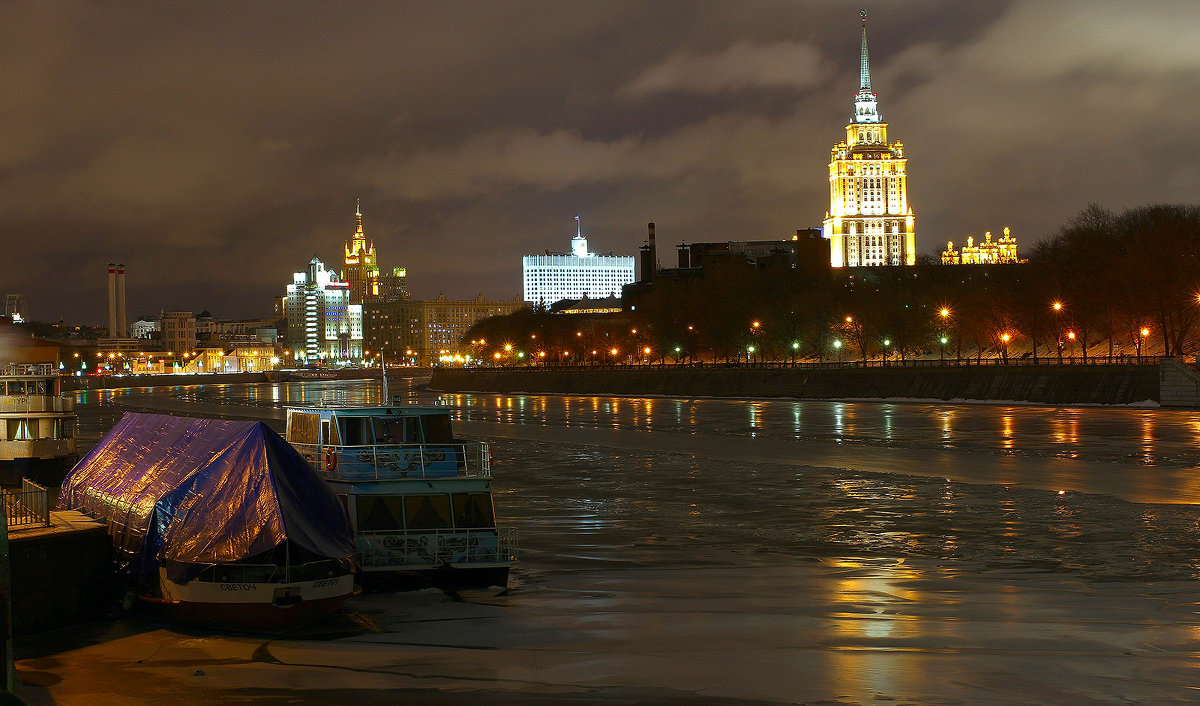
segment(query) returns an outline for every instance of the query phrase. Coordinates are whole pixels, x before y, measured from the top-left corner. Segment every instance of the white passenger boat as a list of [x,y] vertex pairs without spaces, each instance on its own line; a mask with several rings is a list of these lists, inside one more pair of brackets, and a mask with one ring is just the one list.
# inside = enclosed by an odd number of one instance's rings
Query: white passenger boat
[[28,477],[44,485],[57,485],[76,459],[76,418],[73,399],[62,396],[60,378],[52,363],[10,363],[0,365],[0,483],[7,485],[20,484],[20,477]]
[[345,506],[354,529],[358,561],[365,586],[377,582],[406,587],[437,586],[442,588],[504,586],[518,552],[516,529],[497,527],[491,489],[491,458],[488,444],[454,438],[449,407],[407,405],[375,406],[322,405],[288,408],[286,438],[326,481]]

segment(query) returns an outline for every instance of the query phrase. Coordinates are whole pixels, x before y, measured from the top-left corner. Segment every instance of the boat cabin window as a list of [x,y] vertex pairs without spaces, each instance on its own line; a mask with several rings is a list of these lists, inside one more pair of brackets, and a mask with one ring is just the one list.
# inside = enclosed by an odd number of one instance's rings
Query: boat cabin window
[[338,416],[338,424],[342,445],[351,446],[362,446],[371,444],[367,424],[368,418],[360,416]]
[[467,529],[492,528],[496,526],[491,495],[487,493],[456,493],[452,495],[443,494],[395,496],[365,495],[355,496],[356,528],[360,532],[383,531],[446,529],[458,528]]
[[292,443],[309,444],[318,444],[319,414],[296,412],[292,411],[288,419],[287,440]]
[[419,418],[412,416],[403,417],[372,417],[375,444],[386,444],[421,443]]
[[452,519],[449,495],[421,495],[417,496],[406,496],[404,500],[407,529],[411,530],[420,529],[439,529],[452,527]]
[[17,381],[11,380],[7,382],[7,395],[25,395],[25,382],[17,380]]
[[424,443],[429,444],[446,444],[453,443],[450,420],[449,414],[437,414],[435,415],[421,415],[424,437]]
[[404,529],[403,498],[399,497],[367,495],[356,496],[357,531],[388,531]]
[[452,495],[454,514],[454,526],[460,528],[495,528],[495,521],[491,495],[487,493],[457,493]]

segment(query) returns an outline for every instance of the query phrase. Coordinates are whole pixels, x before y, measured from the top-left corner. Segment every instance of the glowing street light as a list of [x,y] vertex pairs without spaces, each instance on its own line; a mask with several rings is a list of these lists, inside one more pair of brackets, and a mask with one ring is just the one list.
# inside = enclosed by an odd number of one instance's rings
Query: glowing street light
[[1134,340],[1137,358],[1140,362],[1141,356],[1141,347],[1144,339],[1149,336],[1150,332],[1148,328],[1143,327],[1138,333],[1141,335],[1135,336]]

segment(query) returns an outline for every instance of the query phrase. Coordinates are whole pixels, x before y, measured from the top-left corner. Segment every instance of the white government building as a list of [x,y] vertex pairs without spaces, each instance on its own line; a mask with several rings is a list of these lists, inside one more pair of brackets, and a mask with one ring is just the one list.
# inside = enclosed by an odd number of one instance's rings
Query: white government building
[[600,299],[612,296],[620,297],[623,286],[635,281],[635,258],[631,256],[602,255],[588,252],[587,239],[582,236],[577,217],[577,235],[571,239],[572,251],[568,254],[527,255],[523,257],[523,300],[535,304],[550,305],[564,299]]

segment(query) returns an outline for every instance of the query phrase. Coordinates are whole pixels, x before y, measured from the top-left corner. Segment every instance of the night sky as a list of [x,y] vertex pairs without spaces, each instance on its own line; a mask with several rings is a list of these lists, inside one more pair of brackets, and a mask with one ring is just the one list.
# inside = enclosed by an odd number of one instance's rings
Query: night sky
[[[161,308],[208,309],[220,319],[268,315],[271,301],[315,253],[336,267],[353,228],[356,197],[384,268],[405,265],[415,297],[511,298],[521,293],[520,255],[567,250],[578,213],[592,251],[634,255],[654,219],[664,266],[673,264],[676,242],[785,238],[798,228],[819,226],[828,208],[828,149],[844,136],[858,82],[860,2],[614,2],[292,2],[17,2],[0,4],[0,243],[0,293],[23,292],[35,319],[101,324],[105,319],[106,262],[126,263],[130,321]],[[1155,201],[1195,201],[1200,185],[1200,53],[1195,40],[1200,4],[1192,0],[1133,3],[1127,0],[901,1],[866,3],[874,88],[891,137],[905,142],[920,253],[1009,225],[1025,249],[1092,201],[1118,210]]]

